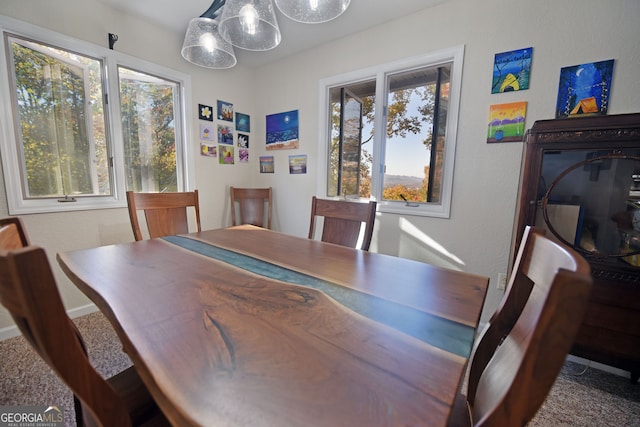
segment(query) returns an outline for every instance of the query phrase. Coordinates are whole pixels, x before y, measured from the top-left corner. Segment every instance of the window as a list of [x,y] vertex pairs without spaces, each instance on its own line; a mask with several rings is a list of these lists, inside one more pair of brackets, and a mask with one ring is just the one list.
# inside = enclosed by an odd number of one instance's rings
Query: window
[[68,195],[111,195],[112,191],[109,178],[107,146],[105,136],[105,111],[102,78],[103,64],[101,60],[8,35],[7,40],[13,71],[12,86],[16,89],[12,92],[17,126],[16,132],[21,142],[19,146],[22,160],[23,190],[25,198],[58,198]]
[[179,84],[174,82],[125,68],[118,67],[120,98],[120,107],[126,171],[126,189],[138,192],[153,192],[178,191],[177,175],[176,128],[176,107],[179,103]]
[[185,116],[182,97],[189,78],[174,71],[128,57],[119,53],[72,39],[16,21],[0,19],[3,35],[0,81],[2,87],[0,119],[2,126],[2,159],[10,214],[90,209],[126,206],[125,190],[152,192],[157,191],[179,191],[187,188],[186,135],[182,121]]
[[321,113],[320,123],[326,123],[326,130],[320,133],[326,148],[325,155],[321,155],[320,166],[326,175],[318,191],[330,197],[359,197],[377,199],[380,211],[443,217],[449,217],[463,54],[463,46],[427,55],[323,80],[320,85],[321,93],[327,107]]

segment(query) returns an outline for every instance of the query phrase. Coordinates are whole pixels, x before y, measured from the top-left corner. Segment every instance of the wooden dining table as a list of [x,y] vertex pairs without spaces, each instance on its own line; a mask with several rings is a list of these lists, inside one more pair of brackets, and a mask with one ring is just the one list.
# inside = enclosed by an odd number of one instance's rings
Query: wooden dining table
[[138,372],[170,422],[176,426],[329,426],[445,426],[463,378],[487,290],[488,277],[438,267],[407,259],[362,251],[245,225],[61,253],[56,256],[65,273],[109,319]]

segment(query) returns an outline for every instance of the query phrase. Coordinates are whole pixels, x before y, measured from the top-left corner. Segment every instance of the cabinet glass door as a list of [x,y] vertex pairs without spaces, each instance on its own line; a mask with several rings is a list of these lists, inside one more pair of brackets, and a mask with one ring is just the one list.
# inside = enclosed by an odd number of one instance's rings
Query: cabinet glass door
[[592,258],[615,263],[623,262],[635,266],[640,266],[640,149],[628,150],[566,150],[560,151],[550,150],[544,151],[541,176],[538,190],[539,210],[536,216],[536,225],[546,227],[560,240]]

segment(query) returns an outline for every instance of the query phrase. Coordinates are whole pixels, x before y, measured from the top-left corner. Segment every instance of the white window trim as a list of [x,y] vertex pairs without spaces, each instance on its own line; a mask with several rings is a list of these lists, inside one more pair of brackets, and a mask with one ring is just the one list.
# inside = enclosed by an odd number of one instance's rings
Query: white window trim
[[[182,108],[178,109],[182,115],[181,120],[182,126],[176,122],[176,132],[181,138],[182,150],[178,150],[184,158],[177,157],[177,172],[183,179],[178,184],[179,191],[188,191],[195,188],[195,177],[194,164],[195,148],[191,145],[191,127],[187,120],[191,115],[191,77],[187,74],[112,50],[4,16],[0,16],[0,146],[9,214],[13,215],[35,213],[74,211],[126,207],[124,159],[124,151],[119,106],[119,96],[117,67],[121,66],[155,75],[178,82],[182,89],[179,95]],[[42,41],[89,56],[102,58],[107,68],[107,81],[109,128],[110,143],[114,159],[113,196],[82,197],[71,203],[60,203],[55,199],[24,199],[21,190],[20,156],[16,142],[12,100],[10,94],[11,90],[4,37],[5,31],[24,37]]]
[[329,94],[332,87],[340,86],[368,80],[376,79],[376,110],[373,147],[373,161],[371,174],[372,180],[371,185],[372,199],[378,194],[382,194],[381,179],[384,163],[385,120],[386,102],[385,91],[387,75],[414,68],[418,68],[452,62],[451,83],[447,124],[447,141],[445,151],[442,197],[442,204],[425,203],[418,206],[407,206],[404,202],[386,201],[378,201],[378,212],[446,218],[450,217],[453,183],[454,164],[456,147],[464,52],[464,44],[430,53],[359,70],[323,79],[319,83],[319,120],[318,169],[317,194],[327,197],[329,134],[331,123],[331,113],[329,109]]

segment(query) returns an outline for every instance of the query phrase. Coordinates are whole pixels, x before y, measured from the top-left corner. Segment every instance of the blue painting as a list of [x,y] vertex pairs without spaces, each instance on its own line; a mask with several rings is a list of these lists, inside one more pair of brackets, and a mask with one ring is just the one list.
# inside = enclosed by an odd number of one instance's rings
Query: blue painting
[[529,85],[532,57],[532,47],[506,52],[496,54],[494,60],[494,64],[491,94],[516,91],[529,89]]
[[236,120],[236,130],[239,131],[246,132],[250,132],[250,116],[246,114],[236,112],[235,114]]
[[295,149],[299,148],[299,133],[298,110],[290,111],[266,116],[266,150],[289,149]]
[[608,106],[614,65],[614,59],[603,61],[561,68],[556,109],[556,118],[575,117],[589,115],[606,115]]

